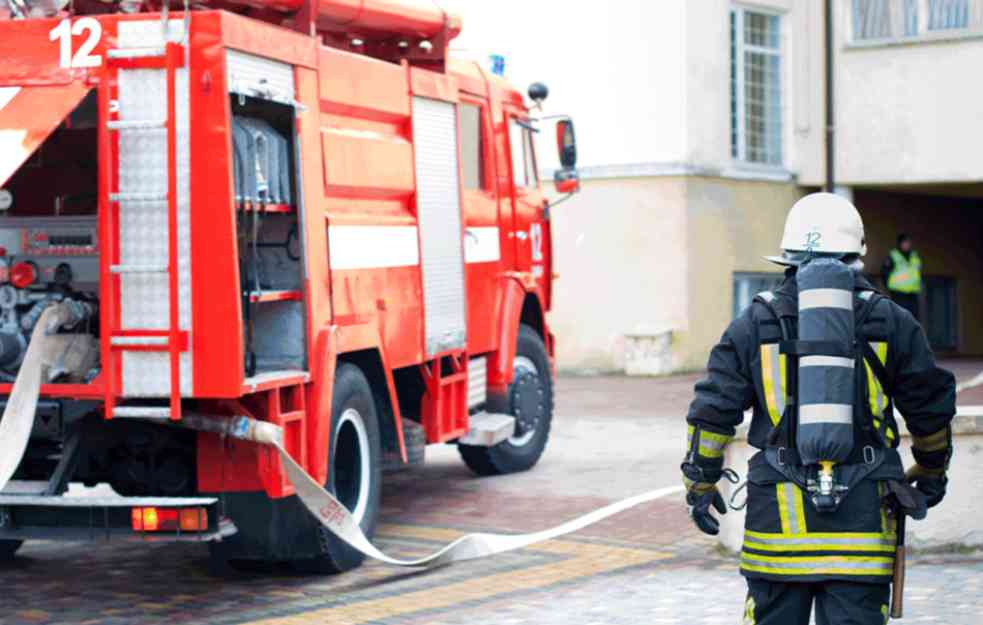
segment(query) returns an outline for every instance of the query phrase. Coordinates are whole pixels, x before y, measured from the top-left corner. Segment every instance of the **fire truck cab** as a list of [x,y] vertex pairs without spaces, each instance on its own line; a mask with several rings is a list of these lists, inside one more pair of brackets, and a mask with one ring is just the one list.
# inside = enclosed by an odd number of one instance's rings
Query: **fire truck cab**
[[[533,136],[539,129],[522,94],[478,64],[447,57],[447,47],[462,23],[428,0],[236,0],[195,3],[195,11],[133,0],[112,3],[78,0],[69,15],[61,3],[9,0],[10,17],[0,21],[0,392],[10,393],[38,317],[53,302],[72,302],[81,311],[74,325],[58,330],[65,349],[46,363],[31,440],[14,480],[0,495],[0,557],[11,557],[25,539],[205,540],[219,561],[281,560],[313,572],[338,572],[360,564],[362,557],[332,536],[300,505],[273,449],[194,429],[194,415],[245,415],[280,425],[288,453],[350,509],[370,537],[377,519],[383,471],[422,462],[426,444],[455,443],[468,466],[480,476],[527,470],[539,460],[549,436],[553,409],[554,341],[547,322],[553,276],[549,206],[539,179]],[[564,118],[554,125],[562,167],[554,182],[561,194],[578,190],[573,122]],[[529,93],[538,105],[547,93],[537,84]],[[104,490],[79,495],[75,483]]]

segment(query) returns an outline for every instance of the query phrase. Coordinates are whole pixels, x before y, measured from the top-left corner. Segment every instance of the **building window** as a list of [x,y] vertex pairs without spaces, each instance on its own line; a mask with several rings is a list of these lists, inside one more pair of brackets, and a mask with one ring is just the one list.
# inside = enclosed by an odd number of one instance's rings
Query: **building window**
[[780,16],[742,8],[733,8],[730,15],[731,61],[731,153],[733,158],[747,162],[778,166],[782,164],[782,113]]
[[968,27],[969,21],[969,0],[928,0],[928,30],[964,29]]
[[510,139],[512,162],[513,183],[516,188],[533,187],[538,185],[538,178],[531,129],[517,120],[513,119],[510,126]]
[[475,105],[465,104],[460,104],[459,109],[461,140],[461,159],[462,181],[463,188],[467,190],[479,190],[484,188],[485,173],[484,168],[484,152],[483,135],[481,129],[481,108]]
[[733,305],[732,314],[735,319],[750,305],[757,294],[762,292],[772,290],[778,286],[783,279],[784,275],[780,273],[766,273],[734,272],[733,277]]
[[852,40],[857,41],[869,41],[913,38],[937,31],[974,29],[978,30],[981,0],[852,0]]

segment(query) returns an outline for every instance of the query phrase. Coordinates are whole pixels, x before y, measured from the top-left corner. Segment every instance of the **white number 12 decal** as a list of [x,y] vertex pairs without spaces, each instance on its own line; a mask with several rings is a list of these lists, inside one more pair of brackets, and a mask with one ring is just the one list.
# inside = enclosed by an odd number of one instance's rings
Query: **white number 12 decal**
[[[69,19],[65,19],[49,32],[49,41],[59,41],[60,51],[60,68],[78,68],[97,67],[102,64],[102,56],[91,54],[98,44],[102,34],[101,22],[91,17],[83,17],[72,24]],[[72,56],[72,36],[81,36],[87,31],[89,36]]]

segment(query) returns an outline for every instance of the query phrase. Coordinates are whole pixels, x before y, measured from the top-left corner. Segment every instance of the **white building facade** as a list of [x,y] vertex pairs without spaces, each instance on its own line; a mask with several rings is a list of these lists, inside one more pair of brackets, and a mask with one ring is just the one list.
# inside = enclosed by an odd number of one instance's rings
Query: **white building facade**
[[[577,123],[583,193],[552,211],[557,280],[552,317],[561,369],[657,373],[700,368],[727,323],[754,295],[780,278],[779,269],[760,258],[776,251],[786,210],[798,197],[821,186],[825,178],[825,91],[824,2],[819,0],[616,0],[606,3],[535,2],[458,0],[444,3],[464,16],[464,33],[454,44],[464,55],[505,55],[507,77],[520,86],[541,79],[552,88],[545,113],[570,113]],[[983,137],[978,68],[983,67],[983,0],[833,0],[836,179],[856,201],[869,228],[868,271],[875,277],[898,232],[909,232],[926,263],[925,321],[934,345],[943,352],[983,354],[983,337],[977,314],[983,299],[982,217],[983,159],[975,158],[976,137]],[[555,158],[550,136],[541,138],[540,162],[549,170]]]

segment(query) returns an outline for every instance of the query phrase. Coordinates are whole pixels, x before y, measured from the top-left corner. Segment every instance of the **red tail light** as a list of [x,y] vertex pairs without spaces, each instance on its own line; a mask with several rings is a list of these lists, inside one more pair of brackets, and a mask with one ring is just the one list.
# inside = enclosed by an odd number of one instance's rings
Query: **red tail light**
[[25,288],[35,282],[37,278],[37,271],[34,265],[29,262],[18,262],[10,269],[9,276],[10,283],[19,288]]
[[175,532],[179,530],[186,532],[199,532],[208,530],[208,516],[206,508],[173,509],[169,508],[145,507],[131,509],[131,528],[137,532]]

